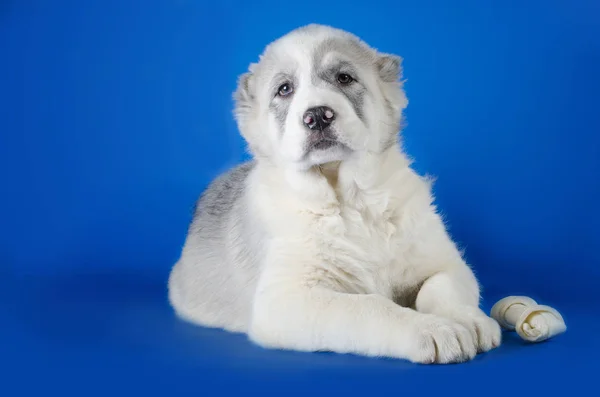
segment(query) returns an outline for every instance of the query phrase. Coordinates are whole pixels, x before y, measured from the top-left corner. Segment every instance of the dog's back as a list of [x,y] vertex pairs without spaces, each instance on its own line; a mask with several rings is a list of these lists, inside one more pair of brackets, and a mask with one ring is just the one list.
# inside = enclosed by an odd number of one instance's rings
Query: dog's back
[[180,316],[196,322],[200,321],[207,326],[222,327],[232,331],[244,332],[247,327],[249,313],[258,273],[258,258],[260,254],[260,230],[256,228],[249,230],[250,226],[247,218],[250,214],[246,205],[246,185],[248,176],[254,167],[254,162],[247,162],[236,167],[220,176],[210,184],[198,201],[182,255],[172,271],[169,281],[169,300]]

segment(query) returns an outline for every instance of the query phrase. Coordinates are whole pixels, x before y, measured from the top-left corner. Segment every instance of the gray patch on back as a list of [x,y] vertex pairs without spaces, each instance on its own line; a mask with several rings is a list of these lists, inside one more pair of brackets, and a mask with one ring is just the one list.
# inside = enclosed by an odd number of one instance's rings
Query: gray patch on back
[[197,217],[204,213],[213,216],[221,216],[230,212],[239,198],[243,195],[245,188],[245,182],[248,175],[254,166],[254,162],[250,161],[237,166],[213,181],[201,196],[196,205],[195,216]]
[[246,331],[250,320],[251,306],[258,275],[258,270],[264,254],[262,250],[264,234],[258,222],[254,221],[254,213],[248,210],[246,191],[249,175],[256,164],[252,161],[238,166],[216,178],[208,187],[198,201],[194,218],[190,226],[182,253],[169,278],[169,299],[181,317],[198,324],[221,327],[234,331]]

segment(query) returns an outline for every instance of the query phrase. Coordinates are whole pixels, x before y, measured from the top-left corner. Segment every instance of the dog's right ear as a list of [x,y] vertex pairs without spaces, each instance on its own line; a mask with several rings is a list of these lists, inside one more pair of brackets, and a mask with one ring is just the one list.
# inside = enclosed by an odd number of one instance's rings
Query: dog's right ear
[[236,117],[242,120],[248,116],[252,109],[254,101],[253,84],[253,73],[254,65],[250,65],[249,71],[239,76],[236,90],[234,94],[235,108]]
[[260,139],[257,135],[261,130],[257,127],[258,117],[257,113],[256,88],[256,64],[251,64],[248,71],[239,76],[237,87],[233,95],[235,106],[234,114],[238,127],[239,131],[248,144],[249,152],[254,156],[264,156],[266,143],[264,139]]

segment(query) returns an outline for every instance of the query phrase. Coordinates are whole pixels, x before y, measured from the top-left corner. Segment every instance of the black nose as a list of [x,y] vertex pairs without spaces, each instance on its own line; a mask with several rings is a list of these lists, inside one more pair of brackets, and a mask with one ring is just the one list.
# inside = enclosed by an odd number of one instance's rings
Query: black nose
[[335,113],[331,108],[324,106],[320,106],[311,108],[306,111],[303,116],[303,122],[309,129],[314,130],[323,130],[329,126],[333,122],[335,118]]

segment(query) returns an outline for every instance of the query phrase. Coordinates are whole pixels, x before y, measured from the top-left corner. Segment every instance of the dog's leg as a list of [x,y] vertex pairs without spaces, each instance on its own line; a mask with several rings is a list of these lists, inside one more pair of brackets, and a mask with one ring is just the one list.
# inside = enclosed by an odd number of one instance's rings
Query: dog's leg
[[427,237],[423,239],[419,245],[419,259],[430,266],[434,266],[439,269],[436,273],[425,281],[418,292],[415,304],[417,310],[423,313],[435,314],[456,321],[466,327],[471,333],[476,343],[479,352],[487,351],[498,346],[501,342],[501,331],[498,323],[486,315],[479,307],[480,292],[478,282],[469,266],[464,262],[454,244],[447,235],[439,218],[435,216],[434,223],[430,225]]
[[408,308],[401,307],[385,297],[374,294],[352,294],[335,291],[309,281],[313,277],[316,266],[310,272],[292,273],[287,270],[307,267],[289,261],[274,272],[267,266],[256,293],[249,335],[252,340],[265,347],[306,351],[328,351],[373,356],[384,356],[405,359],[421,363],[446,363],[467,361],[476,355],[474,340],[468,330],[458,323],[436,315],[424,314]]
[[465,265],[455,267],[449,270],[439,272],[425,281],[417,296],[416,307],[420,312],[440,315],[458,322],[467,328],[477,342],[477,348],[479,352],[484,352],[501,345],[501,331],[497,322],[489,317],[479,308],[478,294],[472,294],[477,287],[475,279],[469,268]]

